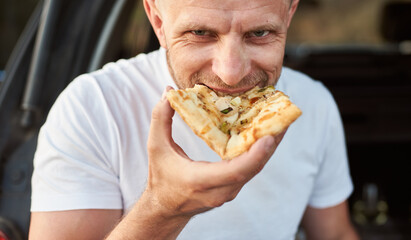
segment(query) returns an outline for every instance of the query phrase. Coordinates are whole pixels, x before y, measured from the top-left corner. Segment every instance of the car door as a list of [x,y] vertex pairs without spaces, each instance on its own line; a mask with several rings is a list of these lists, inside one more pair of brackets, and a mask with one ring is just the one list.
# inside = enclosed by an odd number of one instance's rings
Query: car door
[[30,198],[31,188],[30,183],[33,166],[32,161],[36,146],[37,136],[39,129],[44,122],[51,106],[56,98],[72,79],[83,73],[95,70],[107,62],[117,59],[121,50],[122,39],[118,37],[124,35],[127,24],[138,1],[132,0],[103,0],[95,1],[73,0],[46,0],[40,2],[34,11],[13,51],[3,74],[0,89],[0,182],[1,186],[0,199],[0,237],[7,239],[26,239],[28,235],[30,212]]

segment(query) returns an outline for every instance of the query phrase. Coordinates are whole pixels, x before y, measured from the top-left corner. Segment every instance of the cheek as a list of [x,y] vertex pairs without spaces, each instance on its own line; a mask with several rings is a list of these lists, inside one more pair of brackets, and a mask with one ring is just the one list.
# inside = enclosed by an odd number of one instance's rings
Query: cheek
[[207,65],[210,61],[210,56],[209,49],[205,48],[197,47],[186,44],[176,44],[169,48],[173,68],[177,75],[185,78],[185,79],[189,77],[196,72],[203,70]]
[[284,52],[284,47],[277,45],[272,46],[262,47],[255,47],[251,53],[253,65],[254,68],[263,70],[269,77],[269,83],[273,84],[276,82],[280,75],[283,62]]

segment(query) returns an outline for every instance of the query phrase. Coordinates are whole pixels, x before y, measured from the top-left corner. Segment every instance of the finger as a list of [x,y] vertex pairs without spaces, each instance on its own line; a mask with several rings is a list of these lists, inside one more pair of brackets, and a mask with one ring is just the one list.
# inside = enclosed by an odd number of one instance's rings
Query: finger
[[278,141],[272,136],[266,136],[261,138],[251,147],[249,151],[229,161],[222,161],[214,163],[206,162],[196,162],[196,164],[200,164],[201,166],[194,169],[192,172],[198,183],[202,183],[204,188],[210,188],[219,187],[227,185],[241,183],[243,184],[248,181],[259,172],[260,172],[272,155],[278,145]]
[[274,137],[275,141],[275,145],[278,146],[282,140],[288,129],[287,127],[284,131],[275,136]]
[[278,144],[274,136],[264,136],[256,141],[252,146],[250,150],[235,158],[230,161],[232,165],[233,171],[237,174],[242,175],[246,182],[249,180],[262,170],[265,165],[271,157],[275,150]]
[[165,95],[167,91],[171,89],[171,87],[167,87],[164,92],[161,100],[157,104],[154,108],[152,112],[150,129],[148,141],[148,145],[152,147],[155,146],[164,146],[165,142],[170,143],[170,139],[172,142],[171,132],[172,134],[172,118],[174,114],[174,110],[171,107]]
[[173,146],[173,148],[175,151],[176,152],[181,156],[186,158],[189,159],[188,155],[184,152],[184,150],[177,144],[175,143],[171,146]]
[[265,136],[257,140],[252,146],[250,150],[239,156],[231,160],[232,164],[235,165],[235,171],[244,176],[247,182],[258,173],[262,170],[275,151],[282,140],[287,130],[287,129],[281,133],[275,136]]
[[227,202],[234,200],[235,198],[238,194],[243,186],[242,184],[237,184],[233,185],[229,185],[221,187],[210,189],[205,189],[202,191],[196,192],[195,199],[196,201],[202,203],[200,204],[204,206],[207,208],[213,208],[218,207],[222,205]]

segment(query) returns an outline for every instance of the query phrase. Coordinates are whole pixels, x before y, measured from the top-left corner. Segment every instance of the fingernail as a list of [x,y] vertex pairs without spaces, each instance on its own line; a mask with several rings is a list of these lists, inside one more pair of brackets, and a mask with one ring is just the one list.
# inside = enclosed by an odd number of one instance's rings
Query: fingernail
[[167,96],[166,98],[167,90],[166,88],[163,92],[161,100],[163,101],[166,100]]
[[161,100],[163,101],[166,100],[167,96],[166,96],[168,91],[172,89],[174,89],[170,86],[166,86],[166,87],[163,92]]

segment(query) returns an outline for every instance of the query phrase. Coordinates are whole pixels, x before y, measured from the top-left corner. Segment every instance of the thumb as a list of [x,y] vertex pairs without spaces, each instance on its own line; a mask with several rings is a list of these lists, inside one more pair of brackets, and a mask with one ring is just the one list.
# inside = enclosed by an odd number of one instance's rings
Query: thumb
[[167,91],[173,88],[168,86],[163,93],[162,99],[156,105],[153,109],[151,117],[151,121],[150,128],[149,137],[148,141],[149,145],[154,146],[159,144],[164,146],[162,142],[165,140],[172,140],[171,134],[172,130],[172,118],[174,114],[174,110],[171,108],[170,104],[165,96]]

